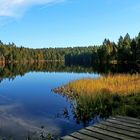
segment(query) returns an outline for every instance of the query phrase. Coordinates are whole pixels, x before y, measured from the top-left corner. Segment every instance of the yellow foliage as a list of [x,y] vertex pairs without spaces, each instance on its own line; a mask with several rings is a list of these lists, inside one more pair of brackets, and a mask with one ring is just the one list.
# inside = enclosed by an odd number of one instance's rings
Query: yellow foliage
[[92,79],[92,78],[77,80],[70,83],[66,86],[66,88],[75,93],[79,95],[93,95],[93,96],[98,94],[99,93],[105,93],[116,94],[116,93],[120,95],[127,95],[131,94],[140,93],[140,75],[138,74],[132,74],[134,75],[126,74],[119,74],[115,75],[101,76],[100,78],[96,79]]

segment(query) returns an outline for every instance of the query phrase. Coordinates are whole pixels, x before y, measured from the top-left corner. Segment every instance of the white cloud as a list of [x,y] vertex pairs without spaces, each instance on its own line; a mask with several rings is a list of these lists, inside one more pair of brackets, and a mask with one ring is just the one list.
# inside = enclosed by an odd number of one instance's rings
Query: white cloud
[[4,16],[5,17],[18,17],[24,14],[25,11],[29,8],[35,5],[41,5],[50,3],[64,1],[62,0],[0,0],[0,17]]

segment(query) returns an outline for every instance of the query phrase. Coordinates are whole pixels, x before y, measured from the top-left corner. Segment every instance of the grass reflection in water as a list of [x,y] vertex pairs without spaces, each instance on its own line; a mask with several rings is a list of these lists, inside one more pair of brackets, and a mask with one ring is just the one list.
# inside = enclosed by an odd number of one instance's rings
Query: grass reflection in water
[[78,80],[71,82],[65,86],[54,89],[55,92],[60,93],[69,98],[76,100],[76,104],[74,106],[74,110],[73,112],[77,121],[77,122],[86,124],[91,121],[94,117],[99,115],[101,117],[105,118],[110,116],[111,115],[118,115],[116,114],[122,115],[140,118],[140,105],[139,107],[140,101],[140,75],[138,74],[131,74],[133,75],[127,74],[116,74],[114,75],[107,75],[102,76],[98,79],[84,79]]

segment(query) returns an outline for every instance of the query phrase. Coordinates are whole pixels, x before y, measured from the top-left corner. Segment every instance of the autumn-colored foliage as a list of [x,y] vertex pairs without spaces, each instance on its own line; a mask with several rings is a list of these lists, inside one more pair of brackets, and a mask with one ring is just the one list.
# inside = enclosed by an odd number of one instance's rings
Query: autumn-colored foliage
[[89,79],[83,79],[75,81],[72,82],[67,85],[66,84],[66,89],[73,92],[74,93],[80,95],[84,94],[85,95],[91,95],[93,96],[100,93],[105,93],[116,94],[116,93],[120,95],[125,95],[134,94],[140,92],[140,75],[138,74],[132,74],[134,75],[126,74],[121,74],[117,75],[114,75],[102,76],[97,79],[87,78]]
[[140,109],[139,105],[140,101],[140,75],[138,74],[117,74],[115,75],[103,75],[96,79],[90,78],[82,79],[70,82],[70,83],[62,87],[56,89],[53,91],[60,93],[65,96],[69,98],[74,99],[75,102],[76,100],[76,104],[74,107],[74,112],[76,119],[77,117],[77,122],[83,122],[84,124],[87,123],[93,118],[98,115],[102,117],[108,117],[112,115],[121,115],[140,118]]

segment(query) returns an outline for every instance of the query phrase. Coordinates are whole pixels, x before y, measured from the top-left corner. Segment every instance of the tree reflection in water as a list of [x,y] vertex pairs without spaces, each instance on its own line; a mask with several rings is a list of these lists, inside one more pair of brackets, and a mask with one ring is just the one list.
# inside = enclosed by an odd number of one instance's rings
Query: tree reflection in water
[[101,65],[97,64],[92,66],[78,65],[68,65],[63,62],[57,62],[53,61],[55,62],[48,62],[30,63],[19,63],[1,64],[0,62],[0,81],[1,81],[5,78],[9,78],[9,80],[14,80],[15,77],[19,75],[22,76],[27,73],[30,72],[67,72],[84,73],[97,73],[101,74],[114,73],[129,73],[140,72],[140,68],[136,65]]

